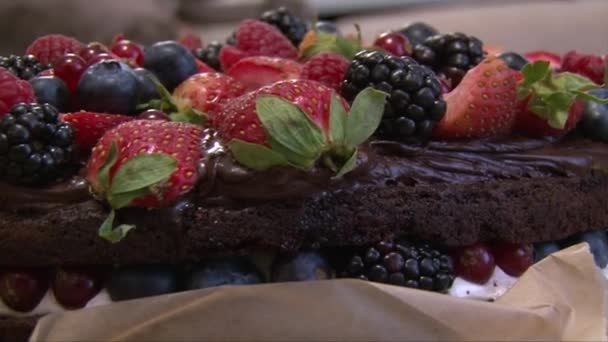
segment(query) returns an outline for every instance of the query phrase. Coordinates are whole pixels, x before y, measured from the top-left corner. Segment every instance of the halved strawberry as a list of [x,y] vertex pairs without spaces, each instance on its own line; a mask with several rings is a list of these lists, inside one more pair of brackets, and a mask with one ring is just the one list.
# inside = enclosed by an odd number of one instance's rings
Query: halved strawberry
[[97,142],[105,133],[107,131],[122,123],[134,120],[133,117],[115,114],[80,111],[81,112],[67,113],[61,115],[61,120],[68,123],[73,127],[75,134],[75,143],[80,146],[81,151],[89,152]]
[[257,56],[243,58],[236,63],[225,73],[239,81],[249,90],[254,90],[259,88],[282,80],[295,79],[299,78],[302,70],[302,65],[295,61],[287,59],[275,57]]
[[433,134],[436,138],[443,139],[478,138],[493,136],[508,133],[513,125],[517,109],[517,98],[516,89],[517,83],[521,76],[519,72],[511,69],[500,59],[496,57],[488,57],[478,65],[467,72],[459,85],[450,92],[444,96],[447,106],[446,114],[436,127]]
[[531,63],[538,61],[545,61],[549,62],[552,69],[559,69],[561,66],[561,56],[557,54],[551,52],[539,50],[537,51],[532,51],[525,54],[524,57]]

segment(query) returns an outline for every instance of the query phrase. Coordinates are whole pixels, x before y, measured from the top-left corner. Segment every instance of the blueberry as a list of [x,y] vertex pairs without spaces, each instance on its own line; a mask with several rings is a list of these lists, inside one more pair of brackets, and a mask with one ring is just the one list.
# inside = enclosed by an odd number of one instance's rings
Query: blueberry
[[543,243],[538,243],[534,245],[534,262],[537,262],[543,259],[547,256],[551,254],[560,250],[560,246],[555,242],[541,242]]
[[584,233],[579,236],[580,240],[589,244],[591,253],[593,254],[594,260],[598,267],[603,268],[608,264],[608,239],[604,230],[597,230]]
[[527,59],[520,55],[514,52],[503,52],[505,53],[501,53],[498,57],[504,61],[507,65],[510,68],[514,70],[522,70],[525,65],[529,63]]
[[106,286],[111,298],[115,301],[126,300],[145,297],[170,293],[177,291],[177,278],[173,269],[169,266],[153,265],[145,265],[141,266],[131,266],[117,269],[112,272],[107,281]]
[[33,88],[36,98],[39,103],[48,103],[52,105],[62,112],[68,111],[68,107],[70,98],[70,91],[64,81],[57,77],[53,76],[40,76],[30,79],[29,81]]
[[310,251],[306,252],[301,252],[294,256],[286,258],[278,258],[273,265],[272,268],[271,278],[273,282],[300,281],[331,279],[335,273],[326,259],[317,251]]
[[146,48],[144,52],[144,67],[154,73],[160,81],[169,91],[173,91],[177,86],[193,74],[197,73],[198,69],[194,56],[189,50],[180,44],[174,41],[162,41],[154,44]]
[[263,282],[263,277],[261,273],[253,263],[244,257],[235,257],[226,259],[212,260],[208,261],[201,265],[195,266],[186,276],[184,280],[184,287],[189,290],[205,288],[224,285],[238,285],[255,284]]
[[[588,101],[585,104],[581,125],[585,135],[593,139],[608,142],[608,104],[601,104],[596,102]],[[603,88],[601,89],[595,89],[590,91],[589,93],[603,99],[608,98],[608,89]]]
[[400,32],[405,35],[413,46],[417,45],[423,42],[427,38],[438,34],[439,32],[433,27],[425,23],[419,22],[415,22],[401,29]]
[[113,60],[109,60],[95,63],[87,69],[82,76],[78,84],[76,91],[76,96],[81,108],[85,110],[118,114],[131,114],[135,112],[138,101],[138,82],[134,72],[127,64]]
[[317,21],[315,24],[315,30],[321,32],[340,35],[340,31],[337,26],[334,22],[330,21],[320,20],[322,21]]
[[135,68],[134,72],[138,82],[139,92],[139,104],[143,104],[149,102],[150,100],[157,99],[161,97],[157,90],[156,83],[154,83],[158,81],[156,77],[149,71],[143,68]]

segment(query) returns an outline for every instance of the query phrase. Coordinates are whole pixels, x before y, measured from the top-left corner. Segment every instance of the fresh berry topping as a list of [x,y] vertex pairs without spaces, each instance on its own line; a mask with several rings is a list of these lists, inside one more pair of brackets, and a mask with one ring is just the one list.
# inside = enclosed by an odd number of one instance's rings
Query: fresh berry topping
[[69,113],[62,115],[61,120],[70,124],[74,130],[75,142],[86,153],[90,152],[93,147],[104,134],[107,131],[122,123],[133,120],[133,118],[128,116],[80,111],[82,112]]
[[185,289],[190,290],[206,288],[225,285],[245,285],[261,283],[265,280],[260,270],[248,259],[244,257],[229,257],[231,258],[209,260],[200,265],[195,266],[188,272],[183,281]]
[[144,54],[142,48],[137,44],[129,40],[121,40],[112,47],[111,52],[126,62],[133,67],[142,66],[144,61]]
[[174,41],[162,41],[154,44],[146,48],[144,52],[144,67],[154,73],[159,80],[169,91],[173,91],[178,85],[189,77],[197,73],[198,69],[194,55],[186,48],[180,44]]
[[608,64],[608,60],[606,60],[600,56],[588,54],[581,54],[575,51],[571,51],[563,56],[561,71],[565,71],[579,74],[588,78],[599,85],[603,84],[605,71],[607,70]]
[[179,43],[190,50],[190,51],[194,51],[203,47],[203,43],[200,36],[197,34],[193,32],[187,32],[181,35],[180,35],[178,39],[178,43]]
[[[586,101],[584,110],[583,111],[583,117],[581,124],[584,134],[593,139],[608,142],[608,105],[590,101]],[[602,99],[608,99],[608,91],[607,87],[602,89],[596,89],[589,92],[590,94]]]
[[167,121],[171,121],[170,117],[165,113],[159,110],[155,109],[150,109],[140,113],[137,117],[137,119],[144,120],[154,120]]
[[308,30],[308,24],[301,18],[293,15],[284,7],[279,7],[278,9],[270,10],[265,12],[260,16],[260,20],[276,27],[291,41],[294,46],[298,46]]
[[288,257],[277,257],[271,268],[271,281],[276,282],[303,281],[324,280],[333,278],[335,273],[324,256],[317,251],[304,251]]
[[515,132],[531,137],[556,136],[564,135],[574,129],[582,118],[584,107],[584,101],[576,101],[572,103],[566,113],[567,119],[561,128],[551,126],[548,121],[527,108],[531,105],[529,100],[520,102],[520,105],[514,127]]
[[415,46],[424,42],[428,38],[435,35],[438,35],[439,33],[435,28],[425,23],[419,22],[415,22],[399,30],[401,33],[407,37],[412,46]]
[[0,180],[15,184],[31,185],[48,183],[54,181],[70,172],[73,159],[74,135],[72,127],[68,124],[58,120],[58,111],[52,106],[48,104],[17,104],[0,122]]
[[224,45],[217,41],[213,41],[203,48],[199,48],[194,51],[194,55],[200,60],[217,71],[223,71],[221,66],[219,57],[220,51]]
[[63,112],[67,111],[70,103],[70,91],[64,81],[58,77],[54,76],[38,76],[28,80],[34,91],[36,99],[38,103],[48,103],[54,106],[58,111]]
[[560,250],[560,245],[556,242],[550,241],[552,242],[546,242],[538,243],[534,245],[534,261],[535,263],[543,259],[549,255],[556,252]]
[[176,273],[171,266],[153,265],[144,265],[140,266],[131,266],[118,269],[111,272],[106,284],[107,290],[110,296],[113,301],[119,301],[154,296],[176,292],[178,288],[178,282]]
[[390,32],[390,31],[382,34],[376,39],[373,45],[386,51],[394,56],[410,56],[412,53],[412,48],[406,36],[398,32]]
[[335,22],[324,20],[319,20],[314,23],[314,31],[326,33],[339,35],[341,34],[339,29],[335,23]]
[[255,90],[262,87],[279,81],[299,78],[302,70],[302,65],[295,61],[288,59],[275,57],[255,56],[242,58],[230,68],[226,73],[240,82],[249,90]]
[[360,32],[355,36],[344,37],[340,35],[316,31],[309,31],[305,36],[303,40],[298,47],[298,53],[301,60],[306,60],[318,54],[325,53],[333,53],[341,55],[349,60],[353,59],[356,54],[363,49],[361,39]]
[[415,46],[413,56],[419,63],[430,67],[438,73],[444,74],[451,83],[452,88],[456,87],[469,69],[473,68],[482,61],[485,55],[483,48],[483,43],[475,37],[466,35],[462,33],[451,33],[447,34],[436,35],[428,38],[422,43]]
[[384,107],[384,112],[382,122],[376,134],[381,137],[393,140],[408,142],[417,142],[427,140],[435,125],[444,116],[446,109],[446,104],[443,99],[441,85],[438,79],[430,69],[419,64],[410,57],[396,57],[380,51],[369,51],[365,50],[357,54],[347,70],[341,91],[345,99],[352,102],[356,95],[366,87],[371,87],[390,94]]
[[511,131],[517,111],[517,95],[516,91],[517,83],[520,78],[520,73],[507,67],[503,61],[496,57],[489,57],[467,73],[458,86],[444,97],[447,104],[447,111],[445,116],[435,129],[434,136],[440,139],[480,138],[505,134]]
[[74,38],[58,34],[50,34],[38,38],[26,49],[26,54],[35,56],[42,64],[54,64],[58,58],[67,53],[73,53],[77,54],[84,46],[83,44]]
[[333,53],[321,53],[310,58],[303,66],[300,78],[310,80],[317,81],[337,91],[339,91],[347,69],[350,63],[346,58],[341,55]]
[[246,54],[242,51],[233,46],[227,45],[220,49],[219,58],[220,64],[222,70],[228,70],[233,65],[241,59],[246,57]]
[[161,95],[158,90],[158,79],[151,72],[146,69],[142,68],[137,68],[133,70],[133,71],[137,79],[138,85],[138,103],[143,104],[155,99],[159,99]]
[[0,119],[7,113],[8,113],[15,104],[23,102],[33,102],[35,97],[33,87],[26,81],[20,79],[4,68],[0,68]]
[[52,283],[53,293],[59,304],[68,309],[74,309],[83,308],[93,297],[99,293],[102,285],[100,275],[93,271],[78,269],[59,269],[56,273]]
[[495,265],[495,259],[488,246],[482,243],[478,243],[470,246],[459,248],[453,255],[455,267],[456,275],[466,280],[479,284],[485,284],[491,277],[494,271]]
[[80,109],[102,113],[131,114],[135,113],[139,100],[139,82],[133,70],[129,66],[124,63],[113,60],[96,63],[85,70],[79,82],[76,91],[76,98],[79,104]]
[[505,52],[498,55],[498,57],[504,61],[508,67],[509,67],[514,70],[521,71],[526,64],[528,64],[528,60],[522,56],[514,52]]
[[198,70],[197,69],[197,73],[216,72],[217,71],[202,61],[198,59],[195,60]]
[[5,68],[16,76],[24,80],[28,80],[37,75],[41,72],[50,68],[50,66],[46,64],[40,63],[35,56],[31,55],[26,55],[22,57],[14,55],[10,55],[9,57],[0,57],[0,67]]
[[[87,165],[87,179],[97,195],[107,200],[113,209],[130,206],[150,208],[167,207],[193,188],[198,178],[198,163],[202,156],[200,145],[202,137],[202,128],[187,123],[144,120],[136,120],[124,123],[106,132],[94,148]],[[123,225],[113,228],[114,210],[99,229],[100,236],[112,242],[120,241],[135,226]]]
[[112,60],[117,61],[121,59],[109,53],[100,53],[88,59],[88,64],[89,66],[105,61],[110,61]]
[[538,61],[545,61],[549,62],[552,69],[559,69],[561,66],[561,57],[555,53],[544,51],[533,51],[525,54],[524,57],[531,63]]
[[80,56],[87,62],[87,65],[91,65],[91,59],[97,55],[103,53],[109,53],[110,51],[106,46],[101,43],[97,42],[93,42],[88,44],[79,51],[78,54]]
[[31,312],[39,304],[47,291],[48,287],[48,280],[40,272],[28,270],[29,271],[4,271],[0,273],[0,299],[10,308],[19,312]]
[[497,244],[492,247],[493,254],[497,265],[506,273],[511,276],[518,277],[522,275],[534,262],[533,252],[534,252],[532,245],[524,244],[516,244],[503,242]]
[[[242,96],[230,102],[218,116],[220,136],[227,142],[235,159],[246,166],[258,170],[262,170],[279,165],[287,165],[302,169],[308,169],[320,160],[324,166],[340,175],[349,171],[355,166],[357,146],[366,140],[375,130],[380,121],[385,95],[372,89],[367,89],[361,93],[353,103],[351,114],[347,114],[347,105],[333,90],[317,82],[305,80],[290,80],[278,82]],[[290,127],[300,128],[295,130]]]
[[79,81],[82,75],[88,66],[85,60],[81,57],[75,54],[66,54],[61,57],[57,59],[53,66],[55,76],[61,78],[72,92],[76,90]]
[[417,244],[406,241],[395,242],[385,241],[353,255],[350,259],[342,276],[407,287],[432,291],[443,292],[447,291],[452,284],[455,276],[452,257],[425,243]]

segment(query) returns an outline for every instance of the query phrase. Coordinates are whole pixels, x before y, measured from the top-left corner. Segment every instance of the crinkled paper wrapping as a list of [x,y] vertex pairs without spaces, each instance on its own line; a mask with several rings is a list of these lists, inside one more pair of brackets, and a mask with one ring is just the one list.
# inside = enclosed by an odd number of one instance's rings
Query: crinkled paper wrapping
[[580,244],[550,256],[527,271],[510,291],[494,303],[455,298],[440,294],[354,280],[340,280],[227,287],[194,291],[124,302],[83,310],[51,315],[41,320],[32,337],[32,341],[262,341],[363,341],[446,340],[535,340],[556,341],[560,340],[593,341],[606,340],[605,307],[606,282],[595,266],[586,244]]

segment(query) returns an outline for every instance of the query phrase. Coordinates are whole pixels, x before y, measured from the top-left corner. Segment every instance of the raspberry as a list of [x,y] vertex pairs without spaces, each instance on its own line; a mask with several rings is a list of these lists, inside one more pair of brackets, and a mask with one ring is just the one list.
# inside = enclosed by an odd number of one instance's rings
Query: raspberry
[[15,104],[23,102],[29,103],[34,101],[34,91],[29,82],[20,79],[4,68],[0,68],[0,119],[8,113]]
[[322,53],[311,58],[304,64],[301,75],[302,79],[314,80],[324,84],[327,86],[339,91],[346,71],[350,63],[350,61],[340,55],[332,53]]
[[74,38],[58,34],[50,34],[38,38],[26,49],[26,54],[34,55],[41,63],[48,64],[53,64],[58,58],[67,53],[72,53],[76,54],[86,46]]
[[606,66],[608,65],[608,61],[599,56],[588,54],[582,54],[575,51],[570,51],[563,57],[562,66],[562,71],[566,71],[576,73],[587,77],[597,84],[602,84]]

